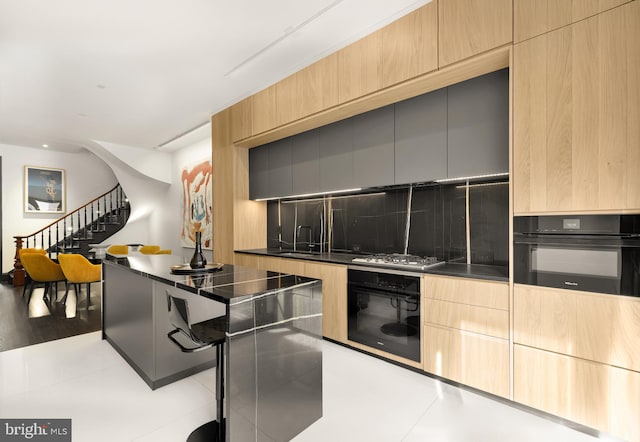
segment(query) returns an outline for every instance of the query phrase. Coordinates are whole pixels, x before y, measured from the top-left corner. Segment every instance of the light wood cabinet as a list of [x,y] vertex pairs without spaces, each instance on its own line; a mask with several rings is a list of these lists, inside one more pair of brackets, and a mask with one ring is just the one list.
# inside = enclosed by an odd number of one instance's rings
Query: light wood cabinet
[[503,397],[509,397],[509,347],[508,340],[494,338],[461,330],[446,328],[430,325],[426,325],[424,329],[424,339],[425,371]]
[[640,372],[640,348],[637,343],[640,332],[640,299],[611,295],[603,295],[576,291],[516,284],[514,288],[514,342],[521,344],[591,360]]
[[425,288],[425,296],[428,298],[470,305],[502,310],[508,310],[509,306],[508,293],[508,284],[503,282],[431,275],[424,276]]
[[272,85],[252,96],[252,131],[254,135],[267,131],[276,127],[278,121],[277,114],[277,102],[276,85]]
[[514,132],[513,181],[515,214],[591,211],[619,212],[640,210],[640,127],[640,60],[640,2],[635,1],[571,25],[517,44],[514,48],[513,123]]
[[438,64],[437,55],[437,0],[432,0],[430,3],[400,18],[382,29],[381,53],[382,61],[381,86],[385,87],[393,85],[417,76],[437,69]]
[[640,441],[640,373],[633,371],[626,370],[615,367],[610,367],[610,412],[609,431],[616,436],[629,441]]
[[512,0],[439,0],[438,6],[439,44],[439,68],[500,46],[507,44],[512,41]]
[[527,405],[612,434],[625,440],[634,441],[640,439],[640,373],[608,365],[516,344],[514,348],[514,400]]
[[425,324],[423,336],[423,358],[425,371],[504,397],[509,397],[509,291],[507,283],[428,275],[423,277],[423,320]]
[[587,18],[627,2],[631,0],[564,0],[560,1],[554,0],[514,0],[514,42],[516,43]]
[[297,86],[297,96],[300,107],[300,117],[305,117],[332,107],[338,104],[338,54],[334,53],[307,67],[299,72],[299,82]]
[[602,364],[514,344],[514,400],[524,404],[579,423],[607,431],[609,427],[609,368]]
[[380,89],[382,84],[382,65],[381,61],[382,47],[382,31],[377,31],[338,51],[338,93],[339,103],[344,103],[371,93]]
[[252,107],[252,98],[249,97],[235,104],[231,108],[231,138],[233,142],[249,137],[253,135],[252,126],[253,122]]

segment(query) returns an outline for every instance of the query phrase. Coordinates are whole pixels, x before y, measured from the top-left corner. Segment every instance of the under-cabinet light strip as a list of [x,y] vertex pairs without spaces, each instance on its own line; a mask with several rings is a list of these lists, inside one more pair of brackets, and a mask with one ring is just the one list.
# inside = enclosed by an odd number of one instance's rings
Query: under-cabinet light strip
[[265,201],[282,199],[297,198],[303,198],[315,196],[325,195],[329,196],[329,195],[345,193],[354,192],[362,190],[362,188],[354,188],[352,189],[347,189],[334,191],[303,194],[288,196],[275,197],[263,198],[255,199],[255,201]]
[[502,173],[482,175],[463,177],[449,178],[445,179],[435,180],[435,182],[440,183],[444,183],[461,181],[462,182],[471,180],[487,178],[502,177],[509,176],[508,172]]

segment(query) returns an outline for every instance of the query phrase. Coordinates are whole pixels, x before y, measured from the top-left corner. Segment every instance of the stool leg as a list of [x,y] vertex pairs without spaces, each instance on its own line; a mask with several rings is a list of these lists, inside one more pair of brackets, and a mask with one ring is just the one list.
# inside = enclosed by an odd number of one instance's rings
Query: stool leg
[[225,441],[225,426],[223,413],[224,395],[224,344],[220,344],[216,346],[216,360],[217,358],[216,367],[216,419],[218,423],[218,441]]
[[87,292],[86,296],[86,300],[87,304],[86,307],[87,311],[89,309],[90,301],[90,283],[86,283],[86,292]]
[[50,282],[46,282],[45,285],[44,290],[43,301],[46,300],[47,296],[47,295],[49,292],[51,284]]

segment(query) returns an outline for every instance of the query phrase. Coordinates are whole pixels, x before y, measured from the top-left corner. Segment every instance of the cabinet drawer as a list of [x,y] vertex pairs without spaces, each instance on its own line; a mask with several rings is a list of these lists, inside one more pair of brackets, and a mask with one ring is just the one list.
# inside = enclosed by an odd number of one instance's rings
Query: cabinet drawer
[[509,316],[508,311],[502,310],[437,300],[427,298],[425,304],[425,321],[429,323],[457,329],[469,331],[504,339],[508,339],[509,335]]
[[428,298],[496,309],[508,310],[509,306],[508,283],[478,280],[456,277],[446,277],[429,275],[424,277],[425,295]]
[[424,369],[428,372],[494,394],[507,398],[509,394],[509,347],[508,340],[499,339],[448,328],[426,325],[424,329]]
[[597,294],[567,290],[516,284],[514,288],[514,342],[637,371],[640,371],[640,348],[637,344],[640,333],[640,300],[622,296]]
[[609,393],[608,388],[608,366],[555,353],[514,345],[514,400],[524,404],[585,425],[607,431],[608,425]]

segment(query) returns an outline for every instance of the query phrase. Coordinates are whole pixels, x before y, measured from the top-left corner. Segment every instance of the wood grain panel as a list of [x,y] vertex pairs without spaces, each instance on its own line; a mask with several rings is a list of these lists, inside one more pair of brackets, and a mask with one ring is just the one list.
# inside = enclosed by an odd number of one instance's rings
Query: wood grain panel
[[430,275],[426,275],[423,280],[426,287],[426,297],[434,299],[490,308],[494,309],[507,310],[509,305],[508,284],[506,283],[465,278],[449,277]]
[[509,347],[508,340],[499,339],[448,328],[426,325],[423,332],[424,346],[424,371],[504,397],[509,397]]
[[342,103],[364,96],[381,88],[382,31],[378,31],[369,35],[338,51],[338,92],[339,102]]
[[607,431],[609,410],[609,373],[608,366],[550,352],[542,351],[519,345],[514,345],[514,400],[524,404],[588,426]]
[[437,0],[433,1],[395,21],[382,29],[382,74],[381,84],[383,88],[437,69],[438,64],[437,53]]
[[640,213],[639,179],[636,170],[640,167],[639,138],[638,118],[640,79],[640,40],[639,36],[640,4],[635,1],[515,45],[514,50],[514,174],[514,210],[516,214],[565,213],[595,211],[610,213]]
[[322,279],[323,283],[323,336],[345,343],[347,342],[347,270],[346,266],[306,262],[305,269],[305,276],[313,278]]
[[610,394],[609,398],[610,408],[610,414],[609,430],[613,435],[629,441],[640,441],[640,373],[612,367],[610,369]]
[[241,253],[234,253],[234,260],[233,264],[238,266],[242,266],[254,268],[261,268],[259,263],[260,259],[260,256]]
[[231,108],[231,138],[234,142],[251,136],[253,135],[252,126],[252,98],[249,97],[235,104]]
[[623,4],[631,0],[514,0],[514,42],[518,42],[576,22]]
[[539,184],[547,182],[547,148],[547,135],[546,77],[547,65],[546,49],[547,45],[547,37],[541,37],[527,42],[518,46],[514,51],[513,84],[513,138],[514,142],[513,157],[513,176],[514,212],[524,212],[537,211],[546,209],[546,192],[537,191]]
[[439,68],[447,65],[500,46],[512,42],[512,0],[439,0],[438,8],[439,26]]
[[576,312],[577,334],[574,354],[580,357],[640,372],[640,346],[638,346],[638,340],[640,336],[640,300],[631,298],[612,296],[594,296],[586,294],[577,296]]
[[640,349],[637,344],[637,340],[640,335],[640,300],[622,296],[596,294],[584,292],[515,284],[514,289],[514,342],[633,370],[640,371]]
[[640,90],[640,50],[638,46],[640,41],[640,8],[636,1],[636,7],[630,9],[629,13],[625,15],[626,20],[625,24],[626,34],[628,38],[626,59],[627,63],[627,78],[631,80],[627,85],[627,122],[629,154],[627,160],[627,168],[626,172],[627,182],[627,197],[626,208],[640,208],[640,174],[636,172],[640,169],[640,126]]
[[[634,9],[626,7],[600,15],[597,24],[598,39],[597,56],[600,62],[596,64],[598,69],[600,97],[599,145],[603,147],[599,152],[598,158],[599,172],[599,197],[601,208],[626,208],[626,166],[627,148],[639,149],[639,146],[628,146],[627,141],[627,108],[628,100],[627,91],[629,82],[640,82],[638,78],[632,79],[627,77],[627,46],[635,46],[636,51],[640,51],[640,43],[628,41],[629,36],[625,29],[625,10]],[[640,20],[635,25],[640,27]],[[636,2],[636,9],[640,8]]]
[[571,206],[572,186],[572,143],[572,88],[572,65],[571,50],[572,34],[570,28],[566,28],[549,35],[547,45],[547,90],[546,96],[547,104],[546,121],[547,146],[553,146],[547,149],[546,175],[547,179],[546,194],[547,210],[560,210]]
[[252,96],[252,130],[254,135],[261,133],[274,128],[278,125],[277,112],[277,108],[276,104],[277,100],[276,85],[272,85],[263,90],[258,92]]
[[332,107],[338,104],[338,54],[334,53],[311,65],[300,71],[300,76],[301,80],[298,84],[298,100],[301,106],[301,115],[305,117]]
[[277,111],[276,116],[276,125],[267,129],[271,129],[274,127],[281,126],[296,120],[302,117],[302,107],[300,98],[298,94],[299,90],[303,88],[301,76],[299,71],[283,79],[275,84],[275,90],[276,100],[275,107]]
[[[227,109],[211,117],[212,143],[212,171],[216,178],[213,187],[213,236],[214,240],[213,249],[213,259],[217,262],[228,263],[233,262],[234,216],[234,193],[227,190],[234,188],[236,180],[234,173],[234,149],[230,139],[231,111]],[[227,214],[227,216],[216,216],[219,214]]]
[[279,259],[279,272],[302,276],[307,276],[307,272],[305,268],[306,264],[304,260],[296,259]]
[[566,354],[575,354],[575,343],[577,339],[576,308],[576,295],[574,291],[515,284],[514,288],[513,315],[514,342]]
[[504,339],[509,339],[509,315],[508,311],[475,306],[431,299],[426,298],[424,321],[434,324],[501,338]]

